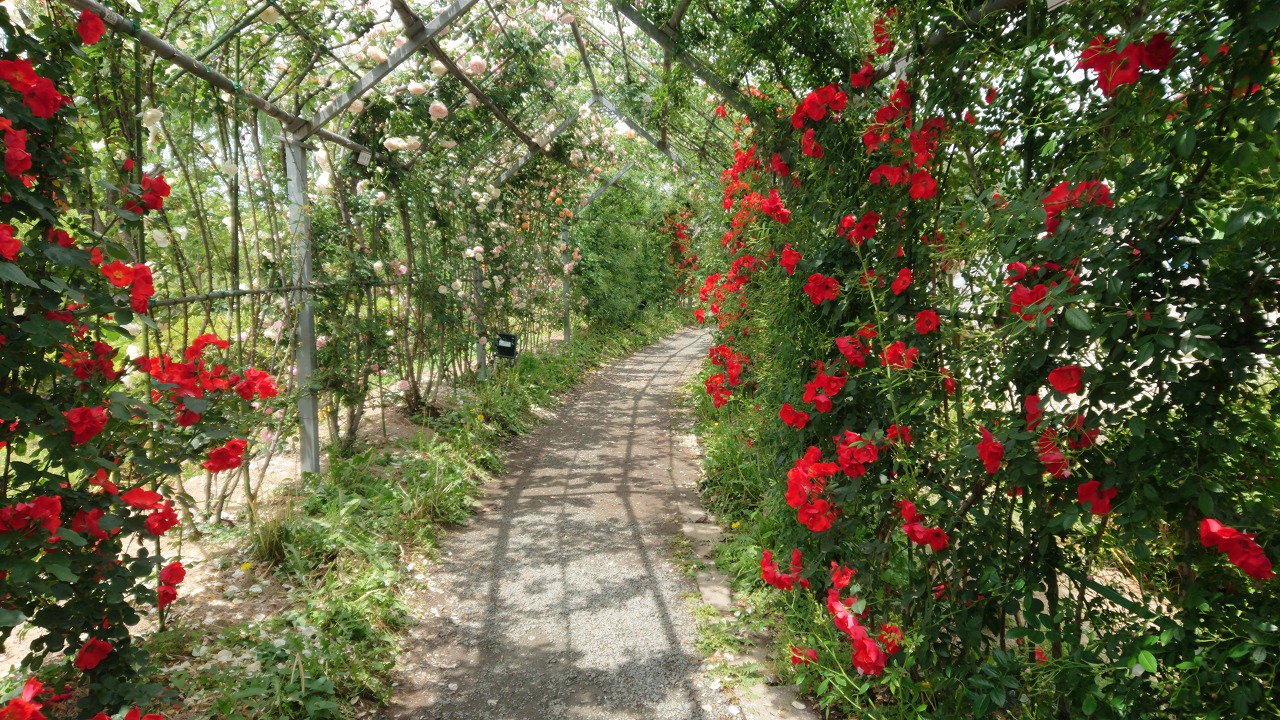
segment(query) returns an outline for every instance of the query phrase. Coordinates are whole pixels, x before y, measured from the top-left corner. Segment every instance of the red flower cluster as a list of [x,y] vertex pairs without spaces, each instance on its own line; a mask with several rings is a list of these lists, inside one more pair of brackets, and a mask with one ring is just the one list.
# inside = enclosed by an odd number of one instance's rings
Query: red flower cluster
[[847,103],[847,97],[834,83],[811,91],[798,105],[790,118],[793,129],[801,129],[807,121],[819,122],[825,118],[828,110],[837,113],[843,111]]
[[939,527],[925,527],[914,503],[907,500],[901,500],[897,502],[904,522],[902,528],[911,541],[919,545],[927,545],[935,551],[940,551],[947,548],[949,543],[949,535]]
[[144,174],[141,183],[142,194],[136,197],[132,193],[126,192],[126,199],[124,203],[124,209],[140,216],[149,211],[157,211],[163,208],[165,198],[169,197],[172,191],[162,173],[152,176]]
[[824,154],[821,145],[815,140],[816,132],[814,128],[808,128],[802,137],[801,142],[802,153],[808,156],[818,158],[822,158]]
[[810,586],[808,580],[800,577],[803,567],[801,550],[793,549],[791,560],[791,574],[780,573],[770,550],[764,550],[761,562],[761,577],[767,584],[782,590],[791,590],[798,581],[799,586],[806,589]]
[[177,586],[185,580],[186,571],[181,562],[176,561],[169,564],[159,572],[160,585],[157,589],[157,595],[158,607],[162,609],[177,599]]
[[896,654],[899,650],[903,642],[904,637],[902,631],[894,624],[882,624],[881,631],[878,637],[879,641],[884,645],[886,652],[890,655]]
[[896,47],[895,43],[890,37],[888,29],[888,23],[889,19],[897,17],[897,8],[892,8],[884,15],[880,15],[874,20],[873,27],[873,40],[876,44],[876,53],[879,55],[887,55],[892,53]]
[[[865,368],[867,354],[871,352],[870,340],[877,336],[877,332],[869,321],[857,331],[856,336],[845,336],[837,338],[835,342],[838,350],[852,367]],[[864,337],[868,342],[864,345],[863,341]]]
[[916,317],[915,324],[918,333],[923,335],[936,331],[940,326],[940,319],[936,312],[930,309],[926,309],[919,312]]
[[860,674],[879,675],[883,672],[888,656],[870,635],[851,608],[858,602],[856,598],[841,599],[840,594],[841,587],[833,586],[828,591],[826,607],[832,615],[835,626],[847,636],[853,646],[852,663]]
[[804,402],[812,404],[819,413],[829,413],[833,407],[831,398],[839,394],[847,381],[847,374],[842,372],[836,375],[826,375],[825,370],[825,365],[821,360],[815,363],[817,369],[814,379],[805,384]]
[[790,403],[784,403],[780,409],[779,416],[783,423],[788,426],[798,429],[803,429],[807,424],[810,419],[810,415],[802,411],[796,411]]
[[0,507],[0,533],[19,532],[26,533],[40,526],[52,536],[61,526],[61,514],[62,510],[61,499],[57,496],[37,496],[27,503],[19,503],[5,507]]
[[886,430],[885,436],[888,444],[894,444],[895,441],[899,441],[904,445],[910,446],[913,442],[913,438],[911,428],[907,426],[896,424],[892,424]]
[[881,362],[883,366],[898,370],[911,370],[919,356],[919,350],[915,348],[907,348],[904,342],[898,341],[886,346],[881,355]]
[[901,268],[891,285],[891,289],[894,295],[899,295],[907,289],[911,284],[913,280],[913,271],[909,268]]
[[243,461],[243,457],[247,444],[245,440],[239,438],[230,440],[222,446],[211,451],[207,460],[201,464],[208,472],[217,473],[240,467]]
[[803,289],[814,305],[818,305],[827,300],[835,300],[842,288],[838,280],[819,273],[814,273],[809,278]]
[[786,224],[789,222],[791,213],[784,205],[779,195],[778,189],[775,188],[770,190],[769,197],[762,200],[761,205],[761,210],[775,220],[781,224]]
[[1052,427],[1046,427],[1036,443],[1036,453],[1047,471],[1055,478],[1064,478],[1070,476],[1069,463],[1057,442],[1058,434]]
[[1111,511],[1111,502],[1116,496],[1118,491],[1114,488],[1101,489],[1101,483],[1097,480],[1091,480],[1078,486],[1078,499],[1081,505],[1088,505],[1090,512],[1096,515],[1105,515]]
[[810,446],[803,457],[799,458],[793,468],[788,471],[788,488],[785,496],[789,506],[798,510],[797,520],[813,532],[819,532],[829,529],[838,511],[821,495],[825,487],[827,479],[835,474],[839,468],[835,463],[825,463],[821,461],[821,450],[815,446]]
[[5,169],[8,174],[15,177],[22,177],[24,173],[32,167],[32,157],[26,149],[27,139],[27,131],[13,129],[11,121],[7,118],[0,118],[0,128],[5,134]]
[[0,80],[7,82],[12,89],[22,94],[24,103],[35,117],[45,119],[51,118],[64,105],[70,103],[70,98],[60,95],[50,79],[38,76],[29,60],[16,59],[14,60],[0,60]]
[[114,357],[118,354],[118,350],[106,343],[99,341],[95,341],[92,346],[92,354],[88,351],[77,350],[72,345],[64,344],[61,363],[72,369],[73,375],[80,380],[88,380],[95,374],[100,373],[109,381],[115,381],[121,373],[114,368]]
[[1109,188],[1103,181],[1089,180],[1076,184],[1074,188],[1065,180],[1053,188],[1043,201],[1046,214],[1046,231],[1051,235],[1055,233],[1061,221],[1061,214],[1065,209],[1078,207],[1086,203],[1114,209],[1114,204],[1109,195]]
[[133,277],[130,286],[130,304],[133,311],[140,314],[146,314],[149,310],[149,300],[155,293],[152,272],[149,266],[143,263],[133,265]]
[[856,218],[852,215],[845,216],[841,221],[840,234],[848,239],[851,245],[861,246],[864,242],[875,237],[880,216],[874,212],[866,212],[860,218]]
[[740,378],[744,363],[750,360],[748,356],[734,351],[727,345],[722,344],[711,348],[708,353],[711,364],[723,367],[730,386],[735,387],[741,383]]
[[1077,66],[1080,69],[1090,70],[1096,73],[1098,86],[1107,97],[1111,97],[1119,87],[1137,82],[1142,67],[1158,72],[1166,68],[1176,53],[1166,33],[1157,33],[1147,42],[1130,42],[1123,50],[1115,51],[1120,39],[1107,40],[1103,35],[1096,36],[1082,54]]
[[1206,518],[1200,522],[1200,539],[1205,547],[1216,548],[1219,552],[1226,553],[1230,562],[1238,567],[1251,577],[1264,580],[1274,577],[1271,562],[1264,551],[1254,540],[1257,534],[1245,534],[1233,528],[1223,525],[1215,519]]
[[708,377],[704,382],[705,392],[712,397],[713,407],[719,408],[727,404],[729,398],[732,394],[731,390],[726,386],[726,378],[725,373],[718,373]]
[[1004,445],[997,441],[989,430],[983,426],[979,426],[982,438],[978,443],[977,448],[979,457],[983,463],[987,473],[994,474],[999,471],[1003,461],[1004,451]]
[[850,477],[860,477],[866,474],[868,465],[875,462],[878,458],[879,449],[872,440],[852,431],[845,430],[843,439],[837,438],[837,456],[839,465],[844,474]]
[[779,264],[787,273],[789,277],[793,275],[798,262],[803,259],[801,254],[793,249],[788,242],[784,247],[780,257]]

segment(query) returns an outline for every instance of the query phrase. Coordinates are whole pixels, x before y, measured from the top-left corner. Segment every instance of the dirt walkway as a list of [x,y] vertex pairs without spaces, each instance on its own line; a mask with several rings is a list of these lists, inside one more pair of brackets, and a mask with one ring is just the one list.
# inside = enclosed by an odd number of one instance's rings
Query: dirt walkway
[[709,344],[706,333],[686,330],[605,369],[577,390],[555,418],[518,442],[511,449],[507,476],[487,490],[485,511],[446,542],[442,563],[427,574],[431,590],[412,600],[421,622],[406,644],[396,698],[384,717],[467,720],[648,718],[679,720],[719,720],[737,712],[699,679],[700,661],[694,648],[694,623],[684,596],[695,589],[669,562],[669,538],[678,531],[677,503],[695,502],[696,459],[674,402],[673,391],[693,373]]

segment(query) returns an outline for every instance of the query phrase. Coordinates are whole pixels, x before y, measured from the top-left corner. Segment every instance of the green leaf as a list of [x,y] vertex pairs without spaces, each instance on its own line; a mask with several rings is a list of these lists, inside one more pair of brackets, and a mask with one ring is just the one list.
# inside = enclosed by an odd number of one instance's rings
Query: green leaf
[[72,545],[79,547],[87,545],[86,539],[81,535],[73,531],[66,527],[61,527],[58,531],[58,537]]
[[14,627],[26,620],[26,616],[18,610],[12,610],[0,607],[0,627]]
[[50,556],[46,556],[41,565],[47,572],[59,580],[64,582],[71,583],[79,579],[79,576],[70,570],[69,564],[69,560],[65,558]]
[[1081,711],[1086,715],[1093,715],[1097,708],[1097,700],[1095,695],[1091,694],[1084,698],[1081,704]]
[[1175,149],[1178,155],[1183,158],[1189,158],[1195,146],[1197,138],[1196,131],[1192,128],[1188,127],[1178,133],[1177,139],[1175,143]]
[[1070,307],[1065,310],[1064,316],[1067,324],[1072,328],[1077,330],[1086,331],[1093,329],[1094,325],[1092,321],[1087,314],[1078,308],[1074,307]]
[[1212,495],[1208,492],[1203,491],[1197,494],[1197,505],[1202,514],[1211,518],[1214,514],[1214,500]]
[[0,280],[11,282],[27,286],[36,289],[40,289],[36,283],[26,276],[24,272],[14,264],[9,262],[0,262]]
[[1158,667],[1156,659],[1150,651],[1143,650],[1138,653],[1138,663],[1149,673],[1155,673]]

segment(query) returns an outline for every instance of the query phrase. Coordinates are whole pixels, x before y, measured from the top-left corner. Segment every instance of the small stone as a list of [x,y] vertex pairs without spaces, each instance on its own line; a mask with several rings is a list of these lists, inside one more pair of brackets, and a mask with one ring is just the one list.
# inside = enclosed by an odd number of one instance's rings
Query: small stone
[[448,687],[449,691],[454,692],[458,691],[458,687],[457,683],[449,683],[447,687]]
[[807,709],[807,706],[803,702],[797,701],[792,701],[791,705],[796,709],[801,710]]

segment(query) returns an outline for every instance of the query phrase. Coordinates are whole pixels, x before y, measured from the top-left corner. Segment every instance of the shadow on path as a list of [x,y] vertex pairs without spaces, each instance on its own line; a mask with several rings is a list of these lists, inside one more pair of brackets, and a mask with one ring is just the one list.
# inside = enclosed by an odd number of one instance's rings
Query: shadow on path
[[693,647],[694,625],[682,596],[693,588],[667,561],[669,538],[677,532],[676,502],[695,503],[696,459],[690,446],[677,442],[682,432],[672,392],[695,371],[710,342],[704,332],[689,330],[677,334],[603,370],[574,393],[557,418],[512,445],[507,475],[487,492],[488,510],[446,541],[444,560],[430,579],[432,590],[420,604],[423,622],[407,642],[400,669],[401,683],[387,717],[463,720],[648,718],[679,720],[716,720],[727,716],[722,700],[695,683],[701,663]]

